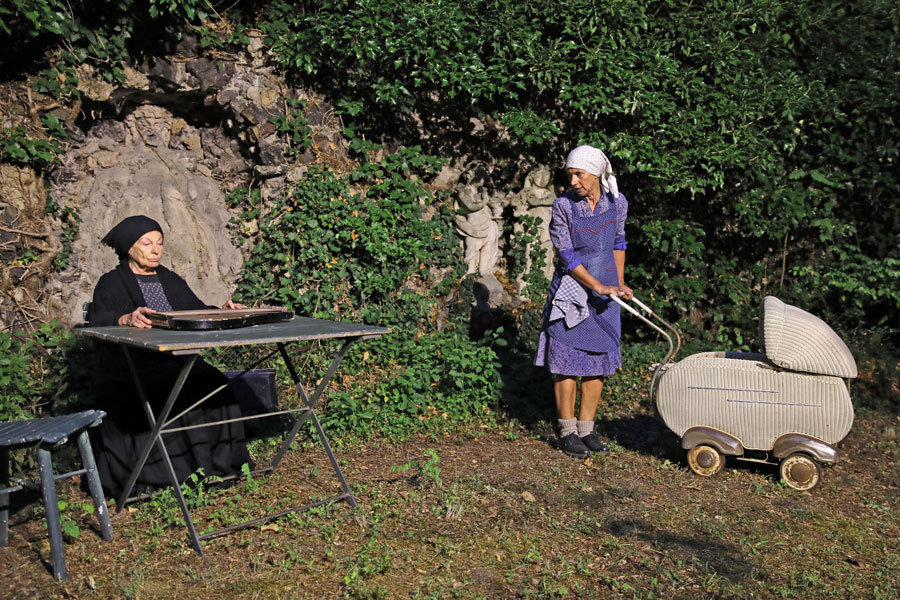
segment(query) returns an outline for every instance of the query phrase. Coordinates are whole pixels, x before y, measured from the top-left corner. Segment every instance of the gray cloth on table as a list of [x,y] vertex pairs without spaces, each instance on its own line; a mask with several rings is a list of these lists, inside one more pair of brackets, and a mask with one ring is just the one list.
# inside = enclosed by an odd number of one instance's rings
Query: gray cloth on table
[[564,275],[560,281],[560,285],[553,299],[549,322],[564,319],[567,327],[571,328],[576,326],[589,316],[587,290],[570,275]]

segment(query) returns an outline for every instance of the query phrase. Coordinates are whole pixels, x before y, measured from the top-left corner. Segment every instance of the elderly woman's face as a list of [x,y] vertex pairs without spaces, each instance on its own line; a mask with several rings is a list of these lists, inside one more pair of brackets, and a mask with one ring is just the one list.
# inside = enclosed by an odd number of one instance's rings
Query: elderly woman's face
[[134,244],[129,251],[129,261],[133,270],[140,274],[149,274],[154,273],[159,265],[163,250],[163,236],[161,232],[157,231],[152,231],[145,234],[139,239]]
[[575,192],[582,197],[587,197],[593,192],[597,194],[599,186],[599,177],[581,169],[569,168],[567,171],[570,177],[570,183]]

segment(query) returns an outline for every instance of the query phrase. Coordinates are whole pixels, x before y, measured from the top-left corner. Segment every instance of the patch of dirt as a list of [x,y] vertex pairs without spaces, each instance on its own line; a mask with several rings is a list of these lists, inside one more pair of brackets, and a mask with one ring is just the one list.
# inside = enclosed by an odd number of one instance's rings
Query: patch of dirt
[[[400,443],[370,443],[340,448],[337,452],[359,505],[355,510],[345,502],[289,516],[206,541],[202,557],[192,550],[177,510],[157,500],[128,506],[113,515],[114,540],[100,540],[94,515],[69,513],[80,524],[81,536],[65,544],[69,581],[55,584],[48,569],[49,549],[39,510],[25,506],[11,516],[10,547],[0,550],[4,576],[3,598],[409,598],[774,597],[890,597],[900,591],[900,519],[897,515],[900,444],[896,438],[897,416],[889,414],[860,416],[840,448],[841,462],[825,471],[822,485],[809,494],[782,487],[774,467],[729,461],[723,471],[711,479],[699,478],[686,468],[675,437],[648,412],[604,423],[600,431],[615,444],[613,454],[582,461],[566,457],[549,441],[510,426],[419,437]],[[287,456],[275,476],[214,494],[212,503],[193,511],[200,530],[340,493],[340,488],[319,445],[309,442]],[[70,502],[82,498],[74,483],[63,487]]]

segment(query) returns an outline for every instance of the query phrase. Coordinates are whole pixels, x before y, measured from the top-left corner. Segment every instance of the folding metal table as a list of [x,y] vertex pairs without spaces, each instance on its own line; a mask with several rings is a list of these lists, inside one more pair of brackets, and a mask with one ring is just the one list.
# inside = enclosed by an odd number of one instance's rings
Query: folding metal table
[[[176,497],[185,519],[194,549],[202,555],[201,540],[334,501],[345,500],[355,508],[356,502],[315,412],[316,404],[350,347],[358,340],[376,338],[391,331],[387,328],[301,317],[295,317],[289,321],[240,328],[208,331],[177,331],[154,328],[144,329],[123,326],[105,327],[86,327],[74,329],[77,335],[120,345],[124,351],[151,429],[151,434],[116,505],[117,513],[132,499],[129,495],[154,445],[159,447],[168,469]],[[280,414],[300,414],[269,466],[253,472],[273,472],[291,445],[304,423],[312,422],[342,487],[343,494],[202,534],[197,533],[163,440],[163,434],[186,429],[173,426],[175,421],[229,385],[223,384],[176,415],[170,414],[183,385],[202,350],[217,347],[258,345],[274,344],[276,348],[245,369],[242,375],[279,352],[305,406],[230,420],[211,422],[201,426],[269,417]],[[183,358],[183,366],[159,414],[154,414],[139,377],[131,353],[134,348],[155,351]],[[311,395],[306,392],[286,348],[290,343],[339,338],[343,343]]]

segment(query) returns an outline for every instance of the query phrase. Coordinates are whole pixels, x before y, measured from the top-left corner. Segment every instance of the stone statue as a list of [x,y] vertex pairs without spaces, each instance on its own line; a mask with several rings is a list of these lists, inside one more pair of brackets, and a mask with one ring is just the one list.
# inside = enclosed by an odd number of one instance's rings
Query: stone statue
[[523,188],[520,193],[520,197],[524,199],[529,207],[545,206],[552,207],[556,195],[552,188],[551,179],[551,172],[549,168],[543,165],[540,165],[527,174]]
[[[526,214],[542,220],[539,226],[539,239],[546,256],[543,272],[546,278],[551,279],[554,271],[553,260],[553,248],[549,233],[549,225],[552,215],[552,206],[556,196],[552,186],[550,169],[544,165],[540,165],[527,174],[522,190],[515,197],[512,202],[515,209],[514,215],[517,219]],[[531,268],[530,248],[529,247],[527,262],[523,274],[529,272]],[[520,291],[525,287],[521,274],[516,284]],[[515,227],[517,232],[521,231],[522,227],[518,222]]]
[[463,173],[456,188],[457,196],[456,207],[458,211],[455,221],[457,233],[462,237],[467,274],[477,274],[474,290],[476,298],[475,309],[488,311],[509,302],[509,296],[494,273],[500,254],[499,244],[500,240],[502,214],[506,199],[502,193],[491,194],[488,189],[489,172],[486,166],[480,163],[474,163]]
[[486,173],[482,173],[482,167],[478,167],[468,173],[467,181],[457,186],[457,207],[461,213],[456,216],[455,222],[457,231],[464,241],[464,258],[467,269],[466,274],[476,273],[482,276],[492,275],[499,256],[500,220],[503,213],[500,198],[491,195],[483,186]]

